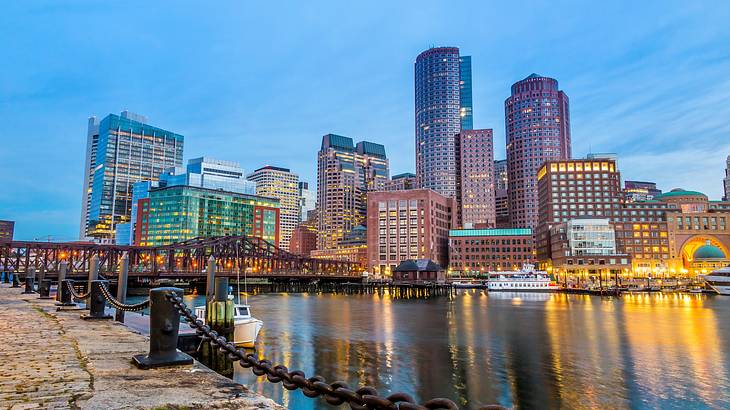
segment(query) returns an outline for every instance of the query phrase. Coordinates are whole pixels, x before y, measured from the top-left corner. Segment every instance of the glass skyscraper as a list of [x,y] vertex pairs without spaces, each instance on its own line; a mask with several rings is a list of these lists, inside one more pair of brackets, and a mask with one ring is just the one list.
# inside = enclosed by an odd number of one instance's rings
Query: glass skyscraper
[[424,51],[417,58],[415,64],[415,125],[416,147],[416,169],[417,181],[420,187],[432,189],[448,197],[455,197],[457,192],[455,138],[462,128],[471,129],[473,124],[472,115],[472,98],[471,59],[467,56],[460,56],[458,47],[438,47]]
[[136,182],[147,180],[157,180],[163,169],[182,165],[184,136],[149,125],[144,117],[126,111],[118,115],[110,114],[98,123],[98,131],[92,129],[95,121],[90,121],[87,145],[84,189],[87,191],[82,206],[82,227],[85,231],[82,239],[91,238],[98,241],[113,242],[116,224],[130,222],[132,203],[132,185]]

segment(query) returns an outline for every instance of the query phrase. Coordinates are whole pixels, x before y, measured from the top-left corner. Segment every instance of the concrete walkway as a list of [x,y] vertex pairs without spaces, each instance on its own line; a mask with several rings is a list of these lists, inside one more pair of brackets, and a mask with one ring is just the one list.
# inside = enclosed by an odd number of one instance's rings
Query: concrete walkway
[[37,294],[23,295],[20,288],[13,289],[3,284],[0,290],[0,409],[27,409],[38,408],[61,409],[217,409],[282,409],[271,400],[257,395],[245,387],[217,374],[199,363],[189,366],[142,371],[131,364],[131,356],[148,351],[148,340],[140,334],[114,321],[82,321],[78,311],[57,312],[53,300],[39,300]]

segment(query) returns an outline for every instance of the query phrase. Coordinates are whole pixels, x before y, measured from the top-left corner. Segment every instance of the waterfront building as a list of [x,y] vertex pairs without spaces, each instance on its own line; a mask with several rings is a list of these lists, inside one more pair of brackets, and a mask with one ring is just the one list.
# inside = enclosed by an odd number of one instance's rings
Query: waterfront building
[[90,120],[87,135],[87,148],[85,165],[84,188],[86,193],[82,201],[82,216],[81,229],[86,231],[81,239],[92,238],[97,241],[112,242],[115,237],[116,224],[130,222],[132,203],[132,184],[144,180],[157,180],[164,169],[182,165],[184,136],[148,125],[146,118],[125,111],[118,115],[110,114],[98,123],[98,129],[95,120]]
[[445,279],[444,268],[437,263],[429,259],[420,259],[414,260],[410,259],[402,262],[393,270],[392,277],[394,282],[399,283],[421,283],[425,282],[434,283],[445,283]]
[[312,250],[309,256],[316,259],[333,260],[357,263],[363,270],[367,265],[367,245],[354,245],[350,246],[342,245],[335,249]]
[[301,223],[296,227],[292,233],[289,245],[289,252],[297,255],[309,257],[311,252],[316,249],[317,239],[317,232],[316,227],[306,223]]
[[471,93],[471,59],[460,55],[457,47],[440,47],[429,49],[418,55],[414,64],[415,78],[415,117],[416,173],[419,187],[431,189],[447,197],[455,197],[457,181],[456,176],[456,155],[455,138],[462,128],[471,128],[472,118]]
[[513,84],[511,88],[511,95],[505,102],[506,147],[508,166],[508,176],[509,218],[512,226],[536,228],[538,220],[537,171],[545,161],[556,160],[563,160],[571,158],[569,103],[567,95],[559,89],[557,80],[536,74],[532,74],[526,78]]
[[299,182],[299,176],[286,168],[270,166],[266,166],[256,170],[247,176],[248,180],[256,183],[256,194],[259,196],[278,199],[280,208],[280,245],[282,249],[288,250],[291,237],[293,231],[301,221],[301,200]]
[[403,174],[392,175],[391,180],[386,183],[384,189],[386,191],[397,191],[413,189],[417,189],[416,175],[412,173],[401,173]]
[[370,192],[367,197],[367,256],[369,270],[379,276],[390,276],[397,265],[406,259],[432,259],[444,267],[448,266],[448,232],[456,223],[456,203],[454,199],[443,196],[430,189],[413,189],[415,190]]
[[14,232],[14,228],[15,222],[7,220],[0,220],[0,242],[10,242],[13,240]]
[[485,274],[490,271],[507,270],[519,270],[523,264],[529,263],[534,264],[536,260],[535,255],[535,248],[532,236],[532,230],[528,228],[512,228],[508,229],[453,229],[449,231],[449,275],[472,275]]
[[149,190],[149,198],[139,201],[137,213],[137,226],[140,231],[139,243],[143,246],[158,246],[200,237],[243,235],[260,238],[278,246],[279,240],[279,201],[276,199],[219,190],[183,185],[173,185]]
[[304,181],[300,181],[298,185],[299,190],[300,204],[300,210],[301,222],[307,221],[309,212],[316,210],[316,190],[310,188],[308,182]]
[[656,183],[652,182],[638,181],[630,181],[628,180],[624,182],[624,198],[626,202],[632,202],[649,201],[662,194],[661,190],[657,189]]
[[724,196],[723,200],[726,201],[730,201],[730,155],[729,155],[726,160],[726,165],[724,183]]
[[318,232],[317,248],[320,250],[337,249],[344,235],[358,225],[365,221],[366,213],[366,195],[369,190],[383,190],[389,176],[388,162],[383,145],[362,141],[355,146],[351,138],[328,133],[323,138],[321,148],[318,154],[318,175],[317,198]]
[[478,129],[476,130],[462,130],[457,136],[456,140],[457,162],[457,180],[458,222],[460,226],[469,227],[479,226],[494,227],[496,221],[494,175],[493,134],[491,129]]

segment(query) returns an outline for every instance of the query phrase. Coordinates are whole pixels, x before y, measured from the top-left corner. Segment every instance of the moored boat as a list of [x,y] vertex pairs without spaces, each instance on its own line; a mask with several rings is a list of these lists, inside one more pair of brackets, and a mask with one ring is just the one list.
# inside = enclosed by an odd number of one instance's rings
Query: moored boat
[[489,279],[487,285],[489,291],[511,291],[534,292],[549,292],[558,290],[559,288],[551,279],[547,272],[543,271],[535,270],[534,265],[529,264],[525,264],[520,271],[497,271],[489,273]]
[[716,292],[721,295],[725,295],[730,296],[730,267],[725,267],[714,271],[709,274],[705,275],[699,275],[705,281],[706,285]]

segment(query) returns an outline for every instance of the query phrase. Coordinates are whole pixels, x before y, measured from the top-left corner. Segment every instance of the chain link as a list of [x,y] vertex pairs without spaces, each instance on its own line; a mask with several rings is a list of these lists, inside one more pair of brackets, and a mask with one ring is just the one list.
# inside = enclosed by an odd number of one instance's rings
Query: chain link
[[83,300],[87,299],[90,295],[91,294],[90,289],[87,293],[83,294],[80,294],[76,292],[74,287],[71,281],[67,281],[69,282],[66,282],[67,288],[73,298],[77,300]]
[[127,304],[120,301],[113,297],[110,292],[105,283],[100,283],[100,288],[102,293],[104,297],[111,306],[122,311],[133,312],[144,310],[146,308],[150,305],[150,300],[149,298],[144,301],[134,304]]
[[[203,340],[215,345],[233,361],[239,361],[242,367],[249,368],[257,376],[265,376],[269,382],[280,383],[288,390],[301,389],[304,395],[311,398],[323,396],[327,403],[336,406],[346,403],[354,410],[383,409],[394,410],[434,410],[438,409],[453,410],[459,410],[455,402],[445,398],[435,398],[418,405],[410,395],[403,393],[395,393],[385,397],[379,396],[375,388],[368,386],[361,387],[356,390],[351,389],[345,382],[337,381],[328,384],[322,376],[315,376],[307,378],[304,372],[297,370],[289,371],[286,366],[273,364],[264,358],[260,360],[253,354],[240,349],[206,325],[186,306],[181,297],[169,292],[166,297],[175,307],[190,325]],[[506,410],[500,405],[491,405],[481,408],[492,410]]]

